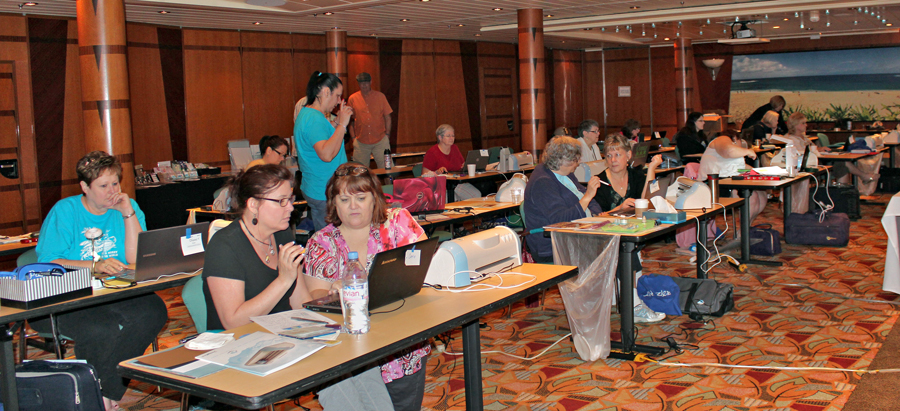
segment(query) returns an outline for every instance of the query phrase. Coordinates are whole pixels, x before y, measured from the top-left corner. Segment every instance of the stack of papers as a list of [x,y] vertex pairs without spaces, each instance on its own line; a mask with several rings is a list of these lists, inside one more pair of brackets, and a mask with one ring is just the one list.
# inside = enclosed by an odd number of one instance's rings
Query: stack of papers
[[262,332],[256,332],[245,336],[222,347],[197,356],[196,359],[261,376],[265,376],[285,368],[303,359],[325,347],[325,344],[308,340],[300,340]]

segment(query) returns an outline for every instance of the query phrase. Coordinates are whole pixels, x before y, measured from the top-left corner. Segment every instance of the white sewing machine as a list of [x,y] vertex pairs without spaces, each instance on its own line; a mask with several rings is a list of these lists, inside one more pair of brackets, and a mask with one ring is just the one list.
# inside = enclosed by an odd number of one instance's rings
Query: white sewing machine
[[673,203],[675,208],[679,210],[710,208],[712,207],[712,197],[710,188],[703,182],[696,181],[685,177],[678,177],[675,184],[670,186],[666,199]]
[[522,152],[513,154],[509,156],[509,170],[520,170],[522,167],[532,165],[534,164],[534,160],[533,156],[530,152],[524,151]]
[[598,175],[607,169],[606,160],[596,160],[589,162],[581,162],[574,172],[574,173],[578,181],[582,183],[587,183],[591,177]]
[[481,274],[499,271],[518,266],[522,264],[521,245],[519,237],[511,228],[500,226],[442,243],[432,260],[425,279],[425,283],[447,287],[463,287],[471,284],[473,278],[477,281],[484,278]]

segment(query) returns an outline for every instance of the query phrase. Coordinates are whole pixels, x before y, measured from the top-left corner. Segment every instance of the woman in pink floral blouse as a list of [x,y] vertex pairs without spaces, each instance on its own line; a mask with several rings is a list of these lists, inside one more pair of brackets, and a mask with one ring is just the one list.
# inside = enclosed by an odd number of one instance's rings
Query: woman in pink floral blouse
[[[348,253],[355,250],[368,269],[375,255],[380,252],[426,239],[425,233],[405,209],[388,209],[378,180],[366,167],[353,162],[340,165],[329,181],[326,189],[327,205],[326,221],[329,225],[315,233],[308,243],[305,264],[306,283],[313,297],[318,298],[328,294],[340,279],[340,275],[349,260]],[[381,366],[381,376],[396,410],[419,410],[424,396],[425,366],[430,349],[430,345],[424,344],[400,352]],[[320,399],[327,408],[326,400],[320,392]]]

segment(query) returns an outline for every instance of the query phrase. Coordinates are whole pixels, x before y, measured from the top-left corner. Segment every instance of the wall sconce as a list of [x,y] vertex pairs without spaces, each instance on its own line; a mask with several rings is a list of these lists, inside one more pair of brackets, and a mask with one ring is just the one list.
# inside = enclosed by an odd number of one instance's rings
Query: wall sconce
[[702,61],[704,65],[708,68],[711,74],[713,82],[714,80],[715,82],[717,74],[724,63],[724,59],[717,58],[715,59],[707,59]]

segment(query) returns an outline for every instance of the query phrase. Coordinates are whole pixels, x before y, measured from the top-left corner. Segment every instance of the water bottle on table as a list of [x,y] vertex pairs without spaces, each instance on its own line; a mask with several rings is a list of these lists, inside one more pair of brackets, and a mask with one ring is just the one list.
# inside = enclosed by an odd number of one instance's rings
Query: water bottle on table
[[367,333],[370,327],[370,320],[368,310],[368,302],[369,298],[367,277],[367,273],[358,259],[358,253],[352,250],[349,254],[350,260],[341,276],[342,286],[341,293],[341,297],[343,316],[343,331],[349,334],[362,334]]

